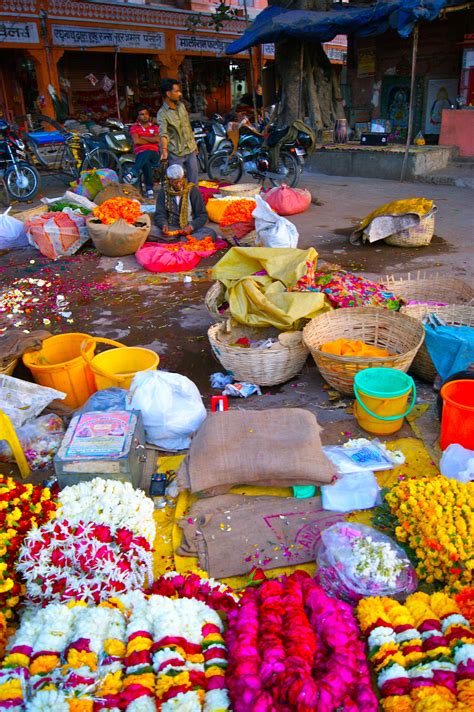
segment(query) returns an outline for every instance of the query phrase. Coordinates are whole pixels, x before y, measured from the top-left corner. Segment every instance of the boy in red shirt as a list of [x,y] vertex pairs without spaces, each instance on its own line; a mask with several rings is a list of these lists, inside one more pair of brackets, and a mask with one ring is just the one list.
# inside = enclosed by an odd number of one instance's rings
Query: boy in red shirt
[[130,132],[134,146],[134,151],[136,155],[136,159],[134,169],[134,174],[129,174],[123,179],[127,182],[133,182],[143,173],[147,198],[153,198],[153,169],[159,166],[160,162],[159,145],[160,140],[159,133],[159,127],[151,122],[148,109],[141,105],[138,110],[137,122],[130,127]]

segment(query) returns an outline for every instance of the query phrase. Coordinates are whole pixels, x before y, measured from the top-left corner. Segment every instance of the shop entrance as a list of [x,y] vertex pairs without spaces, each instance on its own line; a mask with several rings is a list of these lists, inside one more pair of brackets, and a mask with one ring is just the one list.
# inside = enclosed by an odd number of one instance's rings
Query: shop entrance
[[210,116],[214,113],[225,114],[231,110],[238,93],[246,94],[247,88],[248,61],[241,61],[229,60],[225,58],[207,57],[186,57],[181,66],[180,79],[182,83],[183,96],[189,104],[191,113],[197,116]]
[[33,112],[41,111],[36,73],[33,60],[29,58],[23,50],[0,50],[0,114],[11,122],[15,116]]
[[[115,52],[66,51],[58,64],[61,84],[66,96],[70,116],[82,120],[94,120],[99,122],[109,117],[117,117],[117,93],[121,117],[124,122],[133,122],[136,118],[136,104],[145,103],[154,115],[159,107],[160,65],[154,60],[140,54],[119,53],[117,59],[117,77],[115,77]],[[117,79],[118,93],[114,84]]]

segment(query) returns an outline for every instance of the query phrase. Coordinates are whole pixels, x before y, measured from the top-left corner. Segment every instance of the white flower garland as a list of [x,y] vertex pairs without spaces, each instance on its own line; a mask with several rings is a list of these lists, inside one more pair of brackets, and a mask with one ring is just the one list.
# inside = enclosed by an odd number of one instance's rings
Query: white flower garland
[[130,483],[100,478],[96,478],[91,481],[81,483],[64,488],[59,495],[59,507],[57,511],[57,518],[66,520],[73,524],[81,520],[107,524],[118,528],[125,527],[131,530],[134,534],[143,536],[153,545],[156,533],[156,526],[153,518],[154,508],[153,502],[142,490],[134,489]]

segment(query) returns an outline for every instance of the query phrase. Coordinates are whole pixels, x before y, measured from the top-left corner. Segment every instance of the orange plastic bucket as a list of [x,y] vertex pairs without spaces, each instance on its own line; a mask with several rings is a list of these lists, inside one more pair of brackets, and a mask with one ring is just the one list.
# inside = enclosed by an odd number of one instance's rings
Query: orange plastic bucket
[[[73,408],[80,407],[97,390],[93,374],[81,355],[81,345],[84,340],[92,339],[90,335],[83,333],[65,333],[48,338],[43,343],[40,350],[24,354],[23,362],[30,370],[36,383],[64,392],[68,395],[63,402]],[[88,346],[88,354],[92,359],[95,349],[95,342],[90,342]]]
[[440,446],[443,451],[451,444],[456,443],[470,450],[474,450],[474,380],[465,379],[447,382],[441,389],[441,394],[443,401],[443,407],[441,425]]

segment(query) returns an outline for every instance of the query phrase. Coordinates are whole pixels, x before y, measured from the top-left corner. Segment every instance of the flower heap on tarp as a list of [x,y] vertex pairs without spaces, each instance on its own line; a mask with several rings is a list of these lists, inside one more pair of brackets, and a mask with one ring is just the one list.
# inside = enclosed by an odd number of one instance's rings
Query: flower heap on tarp
[[103,224],[112,224],[121,218],[130,224],[134,224],[141,214],[141,207],[138,201],[122,197],[117,198],[112,198],[103,202],[100,206],[94,208],[93,213]]
[[384,712],[432,712],[439,710],[456,710],[468,712],[474,708],[474,632],[466,618],[462,615],[454,599],[443,593],[427,594],[418,592],[408,597],[404,606],[391,598],[368,598],[359,602],[357,610],[361,628],[368,641],[370,658],[376,675]]
[[222,636],[223,626],[217,613],[203,602],[192,599],[173,600],[158,595],[146,596],[138,590],[95,606],[88,606],[81,602],[72,602],[68,605],[50,604],[43,609],[31,608],[25,612],[19,629],[10,641],[0,676],[0,710],[47,712],[97,712],[108,710],[125,710],[129,712],[169,712],[176,710],[223,712],[230,707],[225,683],[226,649]]
[[239,607],[229,613],[229,628],[226,638],[229,650],[229,664],[227,682],[234,711],[290,709],[299,712],[314,710],[318,712],[333,712],[337,709],[343,709],[347,712],[376,712],[378,705],[370,684],[370,677],[363,644],[359,639],[359,630],[350,605],[329,597],[305,572],[297,572],[289,577],[265,582],[258,588],[249,588],[244,593]]
[[255,209],[256,205],[256,201],[253,199],[242,198],[240,199],[230,201],[224,211],[220,222],[220,226],[223,227],[232,225],[236,223],[249,222],[253,220],[252,213]]
[[418,560],[416,571],[419,577],[430,583],[437,582],[453,590],[459,590],[473,581],[474,559],[474,482],[465,483],[439,476],[440,477],[403,480],[393,487],[385,496],[392,514],[397,520],[395,534],[398,540],[412,549]]
[[87,602],[98,603],[112,595],[143,587],[148,575],[148,582],[152,583],[152,548],[145,537],[136,535],[127,528],[80,521],[74,524],[64,520],[52,522],[30,532],[24,540],[17,562],[17,570],[25,580],[28,599],[34,603],[80,599]]
[[18,605],[20,598],[23,594],[24,588],[15,570],[15,566],[20,548],[25,537],[29,531],[53,517],[57,505],[51,498],[51,492],[49,488],[15,482],[12,478],[0,475],[0,608],[9,620],[13,615],[13,609]]
[[76,524],[80,521],[93,522],[120,528],[124,527],[132,531],[134,535],[145,537],[149,543],[153,544],[156,532],[156,526],[153,518],[154,508],[153,502],[142,490],[134,489],[130,483],[101,478],[95,478],[93,480],[66,487],[59,494],[58,501],[57,519],[66,520],[71,524]]

